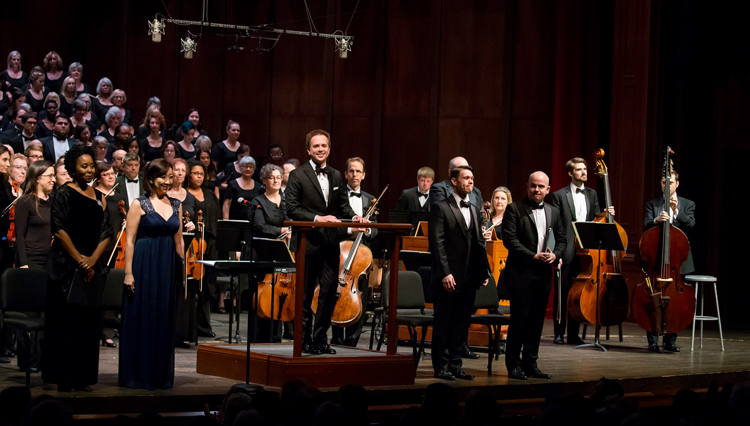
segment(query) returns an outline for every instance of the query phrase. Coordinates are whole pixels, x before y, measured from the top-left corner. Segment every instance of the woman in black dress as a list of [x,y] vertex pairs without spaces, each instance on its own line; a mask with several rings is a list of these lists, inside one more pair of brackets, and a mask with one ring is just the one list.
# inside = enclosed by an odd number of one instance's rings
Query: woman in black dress
[[111,107],[108,111],[105,116],[105,121],[108,127],[101,131],[98,135],[105,137],[109,143],[114,143],[115,135],[115,129],[123,123],[122,116],[122,110],[117,107]]
[[88,185],[94,178],[96,169],[93,148],[78,144],[72,147],[64,156],[64,165],[73,180],[52,192],[50,221],[52,234],[55,238],[46,262],[46,269],[49,275],[47,290],[47,307],[45,313],[45,346],[50,349],[42,353],[42,377],[45,382],[58,384],[58,391],[82,390],[91,391],[90,386],[98,382],[100,322],[100,309],[67,303],[67,297],[76,269],[86,281],[92,280],[95,273],[101,273],[105,260],[102,256],[113,234],[108,215],[106,196]]
[[76,80],[70,76],[65,78],[60,94],[60,106],[59,111],[69,116],[73,116],[73,109],[72,104],[77,98],[77,93],[75,89],[76,85]]
[[72,62],[68,68],[68,74],[75,80],[76,84],[75,89],[76,93],[86,93],[90,94],[92,93],[91,89],[89,85],[82,82],[83,68],[82,64],[78,62]]
[[40,139],[45,137],[52,136],[52,131],[56,117],[59,113],[59,96],[54,92],[48,94],[45,101],[45,111],[44,111],[38,115],[38,120],[36,129],[34,133],[36,139]]
[[9,93],[10,93],[13,88],[21,89],[28,84],[28,73],[21,71],[21,54],[17,51],[11,51],[7,58],[7,69],[0,74],[0,85],[3,91]]
[[132,126],[132,112],[124,107],[124,105],[127,101],[127,97],[124,91],[120,89],[117,89],[112,92],[111,100],[114,107],[118,107],[122,112],[122,123],[125,123]]
[[[490,221],[484,221],[482,226],[484,239],[488,241],[495,240],[502,240],[502,222],[504,214],[508,204],[512,203],[512,197],[510,191],[505,186],[501,186],[494,189],[490,203]],[[493,238],[492,231],[493,227],[495,231],[495,235]]]
[[161,157],[170,163],[176,158],[179,158],[179,153],[178,144],[171,140],[169,140],[163,144],[161,151]]
[[62,87],[62,83],[67,75],[64,69],[64,63],[60,56],[54,51],[50,51],[45,57],[43,61],[43,67],[46,73],[45,86],[49,92],[59,93]]
[[241,176],[241,170],[239,164],[240,160],[245,157],[250,155],[250,150],[249,146],[243,144],[236,150],[236,161],[227,164],[226,166],[218,176],[222,193],[226,190],[229,182],[236,179]]
[[43,71],[37,68],[31,71],[29,82],[29,86],[26,92],[26,102],[30,105],[33,112],[38,113],[44,109],[44,104],[45,98],[48,92],[45,88],[45,75]]
[[148,162],[161,157],[161,150],[164,139],[161,133],[165,126],[165,120],[163,115],[158,110],[151,113],[150,117],[148,120],[148,127],[149,131],[148,136],[140,140],[140,151],[142,159],[146,162]]
[[97,96],[92,99],[91,106],[91,110],[99,117],[103,117],[111,106],[113,106],[111,99],[113,88],[112,82],[109,78],[105,77],[98,82],[96,90]]
[[[197,148],[197,152],[196,156],[198,161],[206,168],[205,186],[209,191],[213,192],[218,199],[220,195],[219,192],[219,183],[215,167],[211,159],[210,149],[204,148]],[[204,136],[197,138],[200,140]]]
[[185,121],[180,127],[182,138],[178,143],[178,147],[180,154],[180,158],[190,162],[194,160],[196,155],[196,149],[194,145],[194,137],[196,133],[194,125],[191,121]]
[[252,157],[248,156],[241,159],[239,163],[242,173],[240,177],[234,180],[229,182],[225,196],[223,207],[223,219],[243,220],[247,217],[246,207],[238,202],[239,197],[246,200],[250,200],[263,193],[262,185],[253,179],[256,165],[255,161]]
[[230,120],[226,127],[227,134],[227,139],[213,146],[212,151],[212,159],[214,162],[217,170],[224,170],[227,164],[228,164],[235,160],[237,150],[242,144],[238,141],[240,134],[240,126],[237,122]]

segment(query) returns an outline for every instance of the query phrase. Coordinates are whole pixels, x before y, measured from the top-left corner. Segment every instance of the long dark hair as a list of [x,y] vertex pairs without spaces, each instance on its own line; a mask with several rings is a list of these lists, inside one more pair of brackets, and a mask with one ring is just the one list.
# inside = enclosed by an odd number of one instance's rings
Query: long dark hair
[[[209,165],[206,167],[204,167],[206,174],[206,180],[216,180],[217,176],[216,166],[213,161],[209,161]],[[196,156],[195,158],[197,162],[200,162],[200,157],[201,153],[208,153],[210,159],[211,157],[211,151],[206,148],[199,148],[196,152]]]
[[[5,153],[9,153],[9,164],[10,162],[10,157],[12,156],[11,152],[4,144],[0,144],[0,156],[1,156]],[[0,179],[4,181],[5,181],[9,180],[10,164],[7,172],[2,174],[0,174]]]
[[30,164],[24,181],[21,186],[23,193],[22,198],[28,197],[34,200],[37,212],[39,213],[38,208],[39,200],[37,193],[38,186],[37,182],[40,177],[47,169],[52,168],[54,169],[54,165],[52,162],[45,160],[39,160],[41,161],[36,161]]
[[158,158],[148,163],[144,170],[142,184],[145,196],[149,197],[153,194],[154,190],[151,182],[157,178],[167,176],[168,171],[172,169],[172,165],[166,160],[162,158]]

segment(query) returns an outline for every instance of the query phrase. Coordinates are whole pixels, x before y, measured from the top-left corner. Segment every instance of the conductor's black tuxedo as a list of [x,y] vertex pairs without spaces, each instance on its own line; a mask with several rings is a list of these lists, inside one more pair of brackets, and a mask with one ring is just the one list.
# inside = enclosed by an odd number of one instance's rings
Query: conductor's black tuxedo
[[[337,279],[339,258],[338,233],[335,228],[317,228],[307,233],[305,284],[305,302],[303,308],[303,336],[305,344],[327,345],[327,333],[336,300]],[[349,205],[345,182],[338,171],[329,166],[325,167],[329,182],[328,189],[329,197],[326,203],[319,181],[312,164],[308,161],[290,173],[289,180],[284,194],[288,216],[294,221],[314,221],[316,216],[332,215],[341,218],[351,219],[356,215]],[[313,328],[311,303],[316,284],[320,284],[319,299]]]
[[[462,367],[461,355],[468,335],[468,329],[477,288],[491,276],[479,220],[479,212],[475,205],[470,206],[470,224],[468,228],[455,197],[451,195],[432,206],[429,222],[429,248],[432,259],[432,284],[435,301],[435,319],[432,342],[432,362],[436,373],[444,369],[454,370]],[[455,277],[456,289],[450,292],[443,288],[442,279],[451,274]]]
[[[574,200],[570,184],[552,194],[552,205],[559,209],[566,235],[566,249],[562,257],[563,261],[561,276],[562,292],[560,296],[562,301],[561,323],[554,323],[554,336],[564,336],[567,324],[568,339],[577,338],[579,333],[579,323],[571,318],[567,318],[567,302],[573,279],[580,273],[580,261],[576,255],[575,236],[572,222],[577,221]],[[592,221],[601,210],[596,192],[592,188],[583,187],[587,210],[586,221]],[[553,315],[557,317],[557,304],[556,301],[553,305]],[[554,291],[557,293],[557,286]],[[554,300],[558,300],[556,295]]]
[[423,207],[420,203],[420,196],[419,187],[417,186],[404,190],[397,201],[395,209],[401,211],[430,211],[430,207],[431,203],[429,198],[429,194]]
[[[509,372],[520,366],[525,371],[531,371],[535,368],[548,298],[553,276],[553,266],[533,260],[537,252],[538,234],[532,211],[532,202],[527,198],[520,202],[509,204],[504,215],[502,226],[503,242],[509,253],[504,271],[504,283],[510,292],[511,321],[507,340],[506,365]],[[566,238],[559,210],[551,205],[543,203],[547,233],[546,241],[549,248],[551,237],[554,237],[554,246],[550,247],[558,260],[561,258],[566,248]]]

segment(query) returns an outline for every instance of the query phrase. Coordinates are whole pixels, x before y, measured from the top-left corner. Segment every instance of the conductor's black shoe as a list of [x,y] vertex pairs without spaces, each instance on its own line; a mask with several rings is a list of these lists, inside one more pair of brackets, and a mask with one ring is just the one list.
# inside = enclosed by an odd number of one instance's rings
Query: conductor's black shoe
[[680,352],[680,348],[678,347],[673,343],[669,344],[665,344],[664,346],[664,350],[670,352]]
[[651,352],[659,352],[659,348],[657,344],[653,343],[648,345],[648,351]]
[[319,354],[321,353],[319,347],[316,346],[318,345],[308,344],[304,344],[302,348],[302,352],[304,353],[311,354]]
[[508,377],[514,379],[523,380],[527,380],[528,378],[520,366],[519,366],[508,372]]
[[550,374],[546,374],[540,371],[538,368],[535,367],[532,369],[524,371],[527,377],[539,378],[546,379],[551,379],[551,375]]
[[569,334],[567,341],[568,344],[571,345],[581,345],[586,343],[578,336],[570,336]]
[[474,353],[468,346],[469,345],[464,345],[464,349],[462,354],[461,357],[467,359],[477,359],[480,357],[479,354]]
[[321,353],[324,354],[336,354],[336,350],[332,348],[328,343],[321,345],[316,345]]
[[449,372],[456,378],[466,380],[472,380],[474,379],[474,375],[465,373],[461,368],[457,368]]
[[450,372],[446,369],[441,369],[440,371],[436,371],[433,377],[444,380],[453,381],[455,380],[455,376]]
[[562,345],[564,343],[562,335],[556,335],[553,341],[554,344]]

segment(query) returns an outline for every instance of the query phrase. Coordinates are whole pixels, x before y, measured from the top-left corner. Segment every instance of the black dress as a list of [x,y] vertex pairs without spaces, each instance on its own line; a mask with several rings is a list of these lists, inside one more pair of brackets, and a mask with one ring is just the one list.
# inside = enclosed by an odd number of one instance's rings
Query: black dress
[[100,103],[98,97],[91,97],[91,112],[100,117],[104,117],[109,109],[113,105],[104,105]]
[[61,75],[58,79],[54,79],[54,80],[50,78],[48,73],[46,73],[45,86],[48,90],[50,92],[60,93],[64,79],[68,76],[67,72],[63,71]]
[[51,207],[50,200],[38,199],[38,203],[33,197],[22,197],[15,206],[16,243],[17,267],[25,266],[43,268],[50,249],[51,238],[50,217]]
[[[98,308],[73,305],[68,304],[66,299],[74,273],[79,263],[71,257],[57,238],[51,247],[45,268],[49,275],[45,316],[45,350],[42,354],[42,377],[45,382],[57,384],[59,389],[79,389],[98,382],[100,322],[100,312]],[[62,230],[66,232],[77,250],[84,255],[91,255],[101,241],[111,237],[113,233],[107,211],[102,208],[103,194],[95,190],[97,201],[89,198],[71,187],[71,182],[52,192],[50,221],[52,235]],[[99,274],[106,259],[100,258],[94,268]]]
[[[217,223],[221,216],[221,210],[219,206],[219,201],[213,191],[210,191],[206,188],[202,188],[204,201],[200,201],[193,197],[195,213],[202,210],[205,227],[205,231],[206,251],[204,255],[204,259],[219,259],[216,247],[216,241]],[[216,285],[217,272],[213,267],[206,270],[202,291],[198,290],[198,300],[196,316],[198,334],[202,336],[210,336],[212,332],[212,328],[210,324],[210,306],[211,296],[220,292]],[[194,222],[195,222],[195,216],[191,216]]]
[[52,129],[49,128],[44,124],[43,119],[39,119],[34,133],[34,137],[37,139],[41,139],[45,137],[53,136]]
[[227,164],[231,163],[237,160],[236,150],[234,151],[230,150],[223,141],[212,147],[212,152],[211,156],[213,161],[217,162],[217,170],[224,170]]
[[34,98],[30,91],[27,90],[25,94],[26,99],[26,103],[30,106],[33,112],[38,113],[44,110],[44,105],[46,97],[49,92],[45,89],[43,92],[42,99],[38,100]]
[[2,90],[5,92],[12,92],[12,90],[16,88],[20,89],[24,89],[27,84],[28,84],[29,74],[22,71],[21,77],[17,79],[10,77],[6,68],[0,75],[0,85],[2,85]]
[[180,159],[181,158],[187,161],[188,163],[195,160],[196,152],[194,145],[192,151],[185,150],[180,143],[176,143],[179,150],[180,155]]
[[73,114],[73,110],[72,105],[73,104],[68,102],[64,95],[60,94],[60,103],[59,112],[65,113],[67,117],[71,117]]
[[237,179],[236,179],[229,182],[226,192],[226,198],[231,200],[229,215],[229,219],[240,220],[245,220],[247,217],[247,207],[238,203],[237,199],[241,197],[247,200],[251,200],[266,191],[261,186],[260,182],[254,181],[254,187],[250,190],[242,189],[239,185]]
[[[150,146],[148,139],[144,139],[140,141],[140,152],[142,157],[145,162],[149,162],[162,157],[161,150],[161,146],[157,148]],[[164,142],[164,139],[162,139],[162,146]]]

